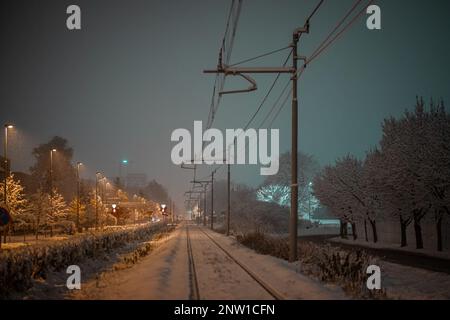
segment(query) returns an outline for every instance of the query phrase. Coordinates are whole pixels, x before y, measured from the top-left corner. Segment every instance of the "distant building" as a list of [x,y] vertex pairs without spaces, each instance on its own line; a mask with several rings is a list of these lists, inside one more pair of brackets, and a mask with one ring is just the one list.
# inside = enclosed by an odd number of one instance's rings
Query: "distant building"
[[147,176],[146,174],[138,173],[129,173],[127,176],[126,182],[126,186],[127,188],[138,189],[146,187],[148,181],[147,180]]

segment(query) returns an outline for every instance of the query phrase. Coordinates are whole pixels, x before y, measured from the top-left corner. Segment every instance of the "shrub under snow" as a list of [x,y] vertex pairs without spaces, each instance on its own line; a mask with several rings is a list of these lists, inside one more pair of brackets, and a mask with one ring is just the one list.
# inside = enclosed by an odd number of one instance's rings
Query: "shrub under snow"
[[[361,298],[370,297],[372,298],[383,297],[383,292],[374,294],[366,289],[367,276],[366,271],[368,266],[376,263],[375,258],[369,255],[365,251],[359,250],[347,250],[329,245],[321,245],[310,242],[299,242],[299,262],[300,271],[304,273],[312,276],[324,282],[335,283],[342,287],[349,294]],[[261,254],[271,255],[288,261],[289,255],[289,247],[287,238],[269,236],[260,232],[253,232],[237,236],[237,240],[242,244],[252,249]]]
[[7,298],[10,293],[29,289],[33,284],[34,279],[45,278],[49,271],[57,271],[62,270],[70,265],[75,264],[86,258],[95,258],[127,243],[143,239],[147,239],[153,236],[163,229],[165,225],[159,224],[157,225],[146,225],[130,229],[126,228],[118,230],[105,231],[101,233],[93,233],[77,236],[67,240],[50,244],[31,246],[13,250],[4,250],[0,252],[0,298]]

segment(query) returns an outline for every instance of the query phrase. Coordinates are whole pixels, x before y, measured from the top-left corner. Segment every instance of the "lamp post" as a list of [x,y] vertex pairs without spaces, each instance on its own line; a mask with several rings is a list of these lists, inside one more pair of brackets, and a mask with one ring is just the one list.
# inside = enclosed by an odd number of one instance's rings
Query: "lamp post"
[[56,149],[51,149],[50,152],[50,213],[52,216],[53,212],[53,153],[57,151]]
[[313,183],[311,182],[309,182],[308,187],[308,211],[309,221],[311,221],[311,190]]
[[5,124],[4,127],[5,132],[4,143],[4,204],[6,208],[8,204],[7,199],[7,180],[10,174],[10,161],[9,163],[7,158],[8,146],[8,130],[14,128],[14,126],[10,124]]
[[79,174],[80,167],[82,164],[81,162],[77,162],[77,168],[76,172],[77,176],[77,208],[76,206],[77,214],[77,229],[79,233],[80,231],[80,172]]
[[99,229],[98,228],[98,188],[99,178],[101,175],[101,173],[97,171],[96,176],[95,194],[95,230]]
[[[10,174],[10,161],[9,163],[7,158],[8,144],[8,130],[14,128],[13,125],[9,124],[5,124],[4,127],[5,132],[4,143],[4,204],[5,208],[8,208],[7,195],[7,180]],[[5,228],[4,235],[4,242],[6,243],[7,232],[9,229]],[[1,244],[1,234],[0,236],[0,246]]]

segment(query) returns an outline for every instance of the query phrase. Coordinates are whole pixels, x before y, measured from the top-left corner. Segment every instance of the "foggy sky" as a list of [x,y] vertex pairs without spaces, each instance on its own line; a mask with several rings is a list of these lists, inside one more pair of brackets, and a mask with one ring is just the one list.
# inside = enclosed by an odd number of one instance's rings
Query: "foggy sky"
[[[75,151],[74,160],[87,164],[83,176],[87,178],[100,170],[110,177],[117,176],[120,159],[129,159],[128,172],[142,172],[166,185],[173,196],[180,201],[192,174],[173,165],[170,160],[171,132],[177,128],[192,129],[194,120],[207,120],[214,76],[202,74],[202,69],[215,68],[230,1],[208,0],[52,1],[3,0],[0,5],[0,121],[15,123],[18,131],[11,141],[12,170],[26,170],[32,163],[31,150],[34,145],[46,142],[55,134],[66,138]],[[382,10],[382,31],[369,31],[365,26],[365,17],[306,69],[299,85],[300,134],[299,147],[301,151],[314,155],[321,164],[331,163],[338,157],[351,153],[360,157],[381,138],[381,123],[384,117],[400,115],[405,109],[414,107],[415,95],[450,101],[449,51],[450,3],[446,0],[420,1],[377,1]],[[292,30],[304,24],[304,20],[316,3],[312,0],[244,0],[232,60],[237,61],[286,46],[290,43]],[[223,97],[214,126],[221,129],[242,127],[261,101],[273,79],[274,75],[257,75],[258,92]],[[327,0],[311,23],[311,33],[301,38],[299,54],[309,55],[353,4],[352,0]],[[290,106],[289,102],[273,126],[281,130],[281,152],[290,149]],[[233,180],[252,185],[260,184],[259,166],[236,166],[232,172]],[[71,4],[80,5],[82,12],[82,31],[69,31],[66,27],[66,7]],[[287,55],[281,53],[261,60],[251,66],[280,66]],[[285,80],[284,75],[255,123],[259,123],[280,92]],[[248,84],[231,80],[227,86],[235,88]],[[210,171],[205,165],[199,176]],[[222,170],[218,178],[225,177]]]

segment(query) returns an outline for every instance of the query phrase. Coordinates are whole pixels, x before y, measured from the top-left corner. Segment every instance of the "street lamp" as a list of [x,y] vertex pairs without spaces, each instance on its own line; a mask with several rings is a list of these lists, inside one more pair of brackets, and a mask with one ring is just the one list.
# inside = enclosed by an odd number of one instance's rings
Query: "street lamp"
[[53,214],[53,153],[57,151],[57,150],[53,148],[53,149],[50,150],[50,214]]
[[80,231],[80,175],[79,171],[81,166],[84,165],[80,162],[77,162],[77,168],[76,172],[77,176],[77,209],[76,207],[77,213],[77,229],[79,233]]
[[97,171],[96,176],[95,194],[95,230],[99,229],[98,228],[98,188],[99,178],[101,175],[101,173]]
[[57,151],[56,149],[51,149],[50,152],[50,193],[52,196],[53,192],[53,153]]
[[308,191],[308,210],[309,220],[311,223],[311,189],[313,185],[312,181],[311,183],[310,181],[308,185],[309,186]]
[[4,204],[7,209],[7,180],[10,174],[10,161],[9,163],[7,158],[8,144],[8,130],[14,128],[14,126],[10,124],[5,124],[4,127],[5,132],[4,143]]

